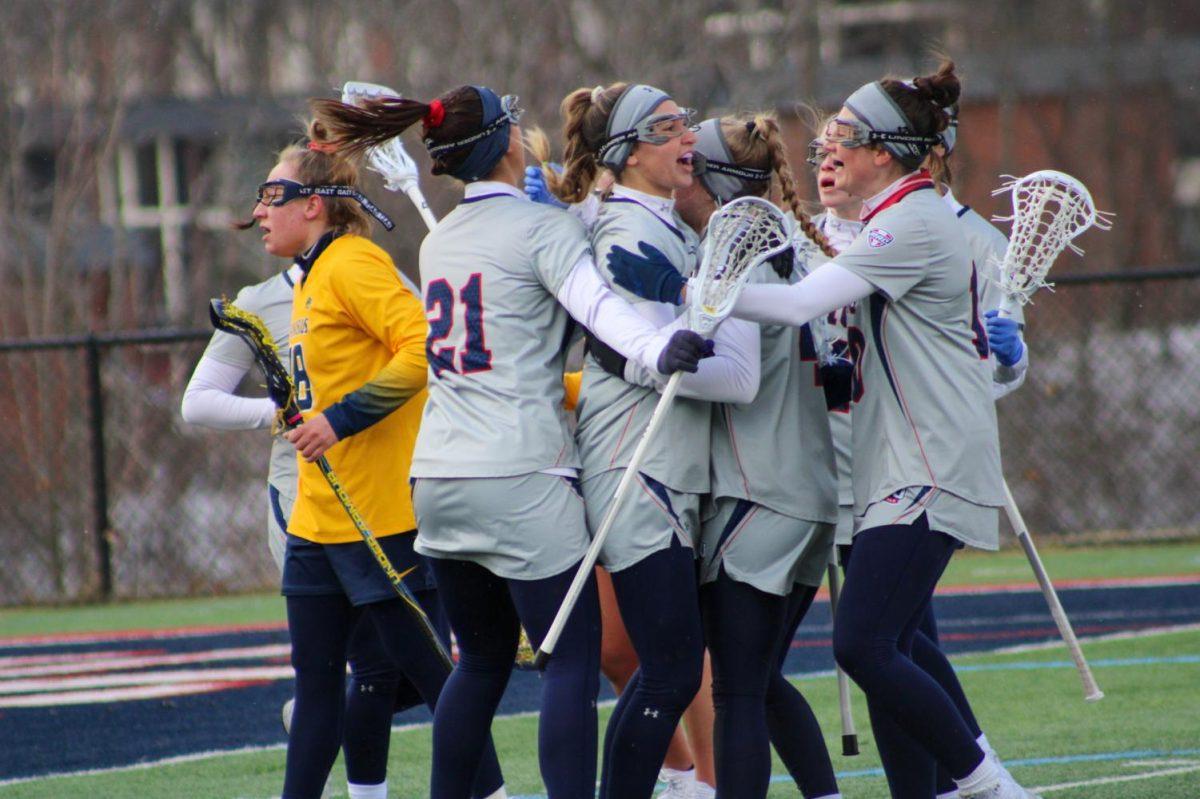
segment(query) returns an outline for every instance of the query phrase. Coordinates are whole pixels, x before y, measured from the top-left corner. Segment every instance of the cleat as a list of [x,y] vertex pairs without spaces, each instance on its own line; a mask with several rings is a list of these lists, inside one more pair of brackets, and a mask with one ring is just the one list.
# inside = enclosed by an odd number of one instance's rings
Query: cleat
[[696,788],[698,784],[695,778],[695,768],[684,771],[665,767],[660,770],[659,782],[667,785],[665,790],[656,795],[656,799],[693,799],[697,798]]
[[281,712],[281,719],[285,734],[290,734],[290,729],[294,712],[295,698],[289,698],[282,707]]

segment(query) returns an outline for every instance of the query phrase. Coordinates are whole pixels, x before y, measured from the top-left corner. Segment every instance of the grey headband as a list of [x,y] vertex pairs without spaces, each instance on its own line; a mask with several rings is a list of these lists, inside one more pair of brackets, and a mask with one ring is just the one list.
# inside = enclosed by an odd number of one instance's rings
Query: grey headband
[[651,115],[658,106],[665,101],[672,99],[668,94],[654,87],[642,84],[636,84],[625,89],[617,100],[610,114],[606,130],[606,141],[601,147],[598,156],[600,163],[619,173],[623,168],[637,139],[636,125]]
[[947,156],[954,150],[956,142],[958,122],[958,106],[955,104],[945,109],[950,117],[947,128],[940,133],[941,140]]
[[876,134],[875,139],[903,165],[914,169],[920,165],[932,145],[941,141],[938,135],[929,136],[914,133],[912,123],[886,91],[881,83],[876,80],[857,89],[843,104],[850,110]]
[[697,140],[694,150],[693,159],[694,168],[703,187],[719,204],[752,193],[772,176],[770,172],[736,165],[723,134],[719,118],[710,118],[702,121],[696,130]]

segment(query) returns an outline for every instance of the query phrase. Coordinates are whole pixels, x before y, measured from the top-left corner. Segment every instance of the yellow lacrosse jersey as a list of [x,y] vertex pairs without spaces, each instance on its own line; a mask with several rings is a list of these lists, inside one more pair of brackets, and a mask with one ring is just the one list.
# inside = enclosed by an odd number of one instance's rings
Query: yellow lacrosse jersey
[[[373,534],[380,537],[416,529],[408,480],[412,455],[426,397],[427,365],[425,350],[427,326],[421,302],[405,287],[389,255],[367,238],[344,234],[327,245],[294,291],[290,343],[297,400],[305,420],[323,411],[341,438],[325,455]],[[299,490],[287,530],[294,535],[323,544],[359,541],[360,535],[316,465],[299,458]]]

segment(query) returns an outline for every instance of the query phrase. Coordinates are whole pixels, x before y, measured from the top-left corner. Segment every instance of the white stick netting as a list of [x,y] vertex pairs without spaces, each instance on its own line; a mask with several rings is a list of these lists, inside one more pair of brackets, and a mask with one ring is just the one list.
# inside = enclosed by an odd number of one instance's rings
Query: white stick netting
[[1067,174],[1051,170],[1042,170],[1018,179],[1011,176],[993,195],[1012,192],[1013,214],[1007,217],[996,217],[993,221],[1011,221],[1012,229],[1009,245],[999,269],[999,284],[1010,304],[1026,304],[1039,288],[1053,286],[1044,280],[1056,257],[1068,247],[1078,254],[1084,252],[1071,241],[1090,227],[1108,230],[1111,226],[1111,214],[1096,211],[1091,195],[1081,182]]
[[791,246],[791,233],[789,220],[776,206],[761,198],[745,197],[733,201],[720,208],[710,217],[700,269],[689,290],[692,294],[693,329],[706,336],[730,313],[741,289],[752,270],[760,263]]

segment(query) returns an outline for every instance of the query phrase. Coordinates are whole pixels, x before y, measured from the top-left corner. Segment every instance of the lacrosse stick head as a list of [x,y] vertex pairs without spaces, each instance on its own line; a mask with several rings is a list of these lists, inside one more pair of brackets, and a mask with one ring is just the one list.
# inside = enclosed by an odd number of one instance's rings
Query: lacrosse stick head
[[211,299],[209,308],[210,320],[216,329],[239,337],[247,344],[264,377],[269,396],[275,405],[282,411],[284,420],[290,427],[299,421],[300,413],[296,402],[293,383],[289,374],[277,355],[272,337],[261,317],[240,308],[226,298]]
[[740,291],[755,268],[771,257],[792,246],[792,232],[789,218],[770,202],[759,197],[741,197],[726,204],[711,214],[706,231],[705,245],[699,270],[689,288],[690,328],[703,335],[708,336],[732,310]]
[[[401,139],[398,135],[369,150],[367,156],[368,167],[382,176],[387,190],[407,192],[419,185],[418,166],[405,149]],[[347,81],[342,88],[342,103],[361,106],[367,101],[385,98],[401,99],[401,93],[384,85],[360,81]]]
[[1041,170],[1019,178],[1012,178],[992,194],[1012,193],[1013,212],[1010,217],[999,217],[995,221],[1011,221],[1012,227],[1009,246],[999,267],[1000,283],[1008,308],[1026,304],[1039,288],[1050,285],[1045,278],[1056,257],[1068,247],[1080,255],[1083,251],[1072,243],[1073,239],[1089,228],[1110,229],[1112,215],[1097,211],[1090,193],[1080,181],[1064,173],[1052,170]]

